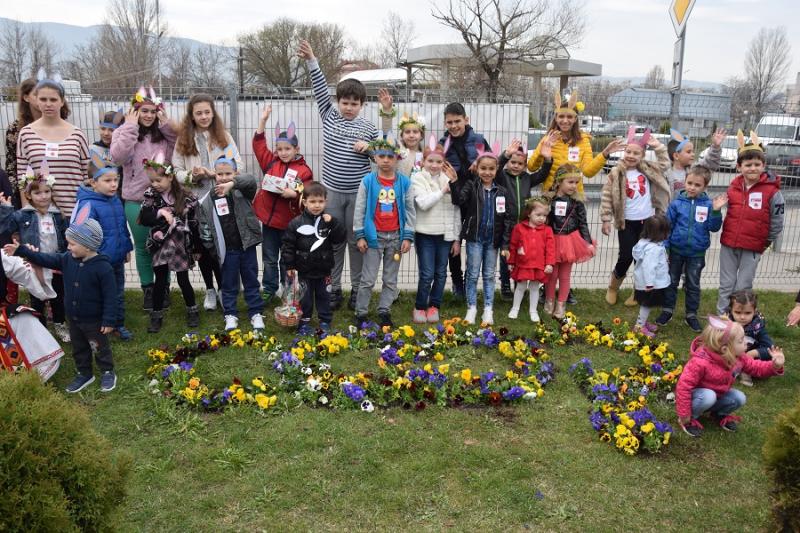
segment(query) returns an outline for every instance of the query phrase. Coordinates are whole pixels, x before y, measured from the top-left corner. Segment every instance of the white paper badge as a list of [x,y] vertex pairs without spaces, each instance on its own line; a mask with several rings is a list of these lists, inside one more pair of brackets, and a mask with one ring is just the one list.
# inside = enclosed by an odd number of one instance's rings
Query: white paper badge
[[55,159],[59,157],[59,143],[45,143],[45,157],[48,159]]
[[519,246],[521,247],[518,247],[517,252],[518,255],[525,255],[525,251],[523,246]]
[[573,162],[578,162],[580,157],[580,148],[576,146],[571,146],[568,150],[568,161]]
[[297,176],[297,171],[293,169],[288,169],[285,174],[285,178],[289,179],[290,180],[294,180]]
[[706,221],[708,217],[708,212],[709,208],[706,206],[697,206],[695,212],[695,221],[701,223]]
[[506,200],[504,196],[497,196],[496,199],[496,212],[501,214],[506,212]]
[[226,198],[222,197],[224,198],[219,198],[215,200],[215,208],[218,216],[223,216],[229,214],[229,206]]
[[40,232],[43,234],[55,234],[55,228],[54,223],[52,219],[40,219]]
[[554,208],[554,212],[556,216],[565,216],[567,212],[567,202],[563,201],[556,201],[555,204]]
[[762,208],[763,198],[761,192],[751,192],[748,196],[748,204],[751,209],[759,210]]

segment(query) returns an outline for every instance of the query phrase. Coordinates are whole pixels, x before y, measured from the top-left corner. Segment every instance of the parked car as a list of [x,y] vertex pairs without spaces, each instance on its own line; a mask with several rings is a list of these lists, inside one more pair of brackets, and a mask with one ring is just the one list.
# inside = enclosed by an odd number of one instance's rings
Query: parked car
[[791,142],[775,141],[765,147],[767,167],[772,171],[782,177],[782,185],[792,187],[800,186],[800,142]]
[[[620,150],[611,153],[607,159],[603,169],[608,172],[617,164],[624,153],[624,150]],[[647,147],[645,154],[645,160],[651,162],[655,162],[657,158],[654,151],[651,148]],[[669,141],[670,135],[653,133],[651,136],[658,139],[662,143],[666,145]],[[637,136],[641,135],[640,134],[637,126]],[[647,128],[642,128],[642,132]]]
[[[736,171],[736,163],[738,155],[738,144],[736,136],[726,136],[721,145],[722,152],[720,162],[720,170]],[[707,155],[709,148],[707,148],[700,153],[700,157],[697,159],[702,159]]]
[[542,138],[546,135],[547,131],[546,129],[534,129],[532,128],[528,130],[527,147],[528,160],[535,150]]

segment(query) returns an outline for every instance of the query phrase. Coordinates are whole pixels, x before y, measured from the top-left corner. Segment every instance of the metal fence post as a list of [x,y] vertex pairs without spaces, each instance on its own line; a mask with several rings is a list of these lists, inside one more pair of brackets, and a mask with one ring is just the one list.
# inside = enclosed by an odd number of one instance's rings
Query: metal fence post
[[233,139],[239,139],[239,128],[238,105],[238,98],[239,94],[237,88],[234,84],[228,87],[229,111],[229,117],[230,133]]

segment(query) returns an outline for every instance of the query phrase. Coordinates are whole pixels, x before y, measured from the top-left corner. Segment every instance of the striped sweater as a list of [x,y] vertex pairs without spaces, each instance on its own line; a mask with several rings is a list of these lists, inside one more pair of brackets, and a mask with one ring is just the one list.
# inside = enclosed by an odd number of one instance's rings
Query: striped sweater
[[326,187],[337,192],[353,194],[357,193],[363,177],[371,172],[368,154],[355,152],[352,146],[358,141],[371,141],[378,137],[377,127],[365,118],[359,116],[352,120],[345,119],[338,111],[328,90],[328,85],[316,59],[307,62],[311,76],[314,94],[322,121],[323,137],[323,165],[321,181]]
[[41,165],[45,157],[46,149],[52,152],[47,158],[50,173],[55,177],[56,181],[53,187],[53,200],[65,218],[69,220],[76,202],[77,191],[87,176],[89,155],[88,142],[83,131],[76,127],[72,131],[66,138],[57,143],[46,141],[28,125],[20,130],[17,147],[17,180],[25,174],[28,164],[38,173]]

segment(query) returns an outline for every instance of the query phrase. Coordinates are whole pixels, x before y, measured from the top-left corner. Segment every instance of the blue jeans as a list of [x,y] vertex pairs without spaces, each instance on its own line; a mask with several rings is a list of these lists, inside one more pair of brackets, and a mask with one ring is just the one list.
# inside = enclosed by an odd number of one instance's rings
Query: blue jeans
[[285,282],[286,276],[285,266],[280,256],[280,252],[283,236],[286,230],[281,230],[269,227],[265,225],[262,229],[263,236],[262,245],[263,274],[262,281],[263,293],[273,295],[277,292],[279,284]]
[[669,256],[669,269],[671,284],[665,292],[663,311],[674,312],[681,275],[685,272],[685,279],[684,283],[686,316],[696,316],[699,308],[701,295],[700,288],[700,279],[705,263],[705,257],[687,257],[671,252]]
[[746,403],[746,395],[737,389],[730,389],[719,397],[713,390],[702,388],[697,388],[692,390],[692,418],[697,419],[707,411],[711,411],[712,414],[721,417],[726,416],[740,408]]
[[114,277],[115,275],[117,301],[116,310],[116,322],[115,326],[118,327],[124,326],[125,314],[125,262],[113,265]]
[[467,242],[466,298],[469,307],[473,307],[477,306],[477,285],[479,274],[482,273],[483,287],[484,307],[493,307],[493,301],[495,289],[495,270],[497,259],[497,250],[490,239],[482,242]]
[[445,241],[443,235],[432,235],[416,233],[414,244],[418,261],[419,277],[415,308],[423,311],[429,307],[440,308],[446,280],[450,249],[453,241]]
[[258,277],[258,263],[256,253],[256,246],[252,246],[246,250],[227,250],[222,268],[222,302],[225,315],[238,316],[237,302],[239,290],[239,283],[240,275],[244,293],[245,301],[248,307],[248,317],[262,313],[264,305],[260,292]]

